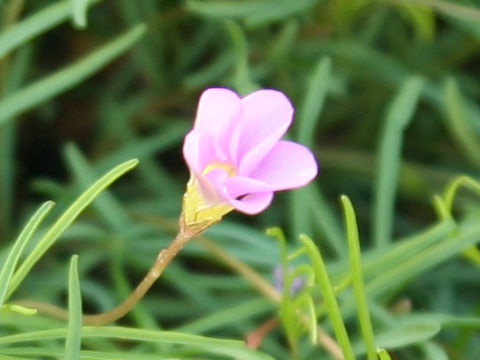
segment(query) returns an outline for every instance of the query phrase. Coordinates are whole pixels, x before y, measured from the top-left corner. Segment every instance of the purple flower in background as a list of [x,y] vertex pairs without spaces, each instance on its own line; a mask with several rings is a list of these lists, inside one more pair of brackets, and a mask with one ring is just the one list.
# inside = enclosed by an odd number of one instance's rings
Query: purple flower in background
[[[284,285],[285,271],[283,266],[277,266],[274,270],[273,275],[274,285],[276,289],[280,292],[284,292]],[[304,288],[305,284],[305,280],[303,276],[296,276],[291,285],[290,292],[291,297]],[[291,265],[288,269],[287,274],[291,274],[294,270],[294,269]]]
[[231,90],[223,88],[213,88],[205,90],[200,98],[193,130],[186,135],[183,150],[184,157],[191,172],[191,176],[184,199],[184,215],[187,223],[197,223],[207,221],[217,221],[224,215],[234,209],[247,214],[256,214],[268,207],[272,200],[274,192],[301,187],[309,183],[317,174],[317,164],[311,151],[303,145],[281,139],[291,124],[294,110],[289,100],[283,93],[273,90],[262,90],[256,91],[242,98]]

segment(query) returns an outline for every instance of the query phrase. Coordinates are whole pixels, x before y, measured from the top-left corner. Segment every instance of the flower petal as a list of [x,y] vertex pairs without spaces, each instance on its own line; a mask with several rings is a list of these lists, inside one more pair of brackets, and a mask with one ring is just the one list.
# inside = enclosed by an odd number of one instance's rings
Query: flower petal
[[251,178],[238,176],[228,178],[225,182],[225,187],[229,197],[236,199],[238,197],[253,193],[270,192],[274,190],[273,187],[263,181]]
[[208,133],[212,135],[218,145],[223,149],[228,149],[228,145],[230,134],[233,130],[231,127],[235,125],[240,114],[241,104],[241,98],[232,90],[224,88],[211,88],[204,91],[200,97],[195,121],[194,128]]
[[251,173],[250,176],[255,179],[262,181],[268,184],[272,191],[284,190],[296,188],[306,185],[317,175],[318,169],[317,163],[311,151],[306,147],[297,143],[282,140],[275,145],[269,154],[264,157],[263,159]]
[[273,90],[260,90],[250,94],[242,99],[242,112],[239,128],[235,130],[240,133],[236,149],[232,149],[232,154],[239,164],[239,174],[243,175],[247,175],[266,154],[272,149],[275,144],[284,134],[292,122],[293,112],[293,107],[289,100],[283,93]]
[[247,195],[240,200],[231,199],[230,204],[237,210],[246,214],[253,215],[261,212],[267,208],[270,204],[273,198],[273,192],[266,192],[264,193],[255,193]]
[[200,174],[206,166],[216,160],[216,153],[214,140],[210,134],[201,131],[191,130],[185,137],[183,148],[183,154],[189,168]]

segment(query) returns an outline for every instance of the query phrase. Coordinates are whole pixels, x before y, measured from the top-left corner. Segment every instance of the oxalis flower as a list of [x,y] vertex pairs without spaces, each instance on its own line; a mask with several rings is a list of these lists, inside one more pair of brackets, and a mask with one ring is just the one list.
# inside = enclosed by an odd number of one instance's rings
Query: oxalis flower
[[202,93],[199,102],[194,127],[185,137],[183,153],[191,174],[184,197],[182,221],[189,226],[197,225],[205,228],[218,221],[228,212],[235,210],[248,214],[256,214],[267,208],[272,201],[274,192],[302,187],[310,182],[317,175],[317,164],[311,151],[303,145],[281,139],[291,124],[294,112],[291,102],[283,93],[273,90],[262,90],[256,91],[242,98],[232,90],[221,88],[211,88]]

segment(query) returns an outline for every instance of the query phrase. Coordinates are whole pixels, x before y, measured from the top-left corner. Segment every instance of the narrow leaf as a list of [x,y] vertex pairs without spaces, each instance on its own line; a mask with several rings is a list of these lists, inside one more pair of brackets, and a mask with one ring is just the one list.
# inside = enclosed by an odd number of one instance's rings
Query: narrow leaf
[[81,340],[82,318],[82,310],[81,295],[78,271],[78,256],[74,255],[71,260],[69,272],[69,277],[68,306],[69,312],[67,333],[65,347],[65,359],[74,360],[80,359]]
[[[68,19],[71,14],[71,9],[70,0],[58,2],[39,11],[27,18],[21,21],[0,34],[0,58],[36,37],[60,24]],[[87,6],[98,2],[100,0],[85,0]]]
[[38,209],[25,226],[16,240],[5,261],[0,272],[0,308],[2,308],[6,295],[7,291],[9,288],[11,279],[19,259],[25,247],[34,234],[38,227],[49,212],[54,207],[54,203],[50,201],[47,201]]
[[87,18],[88,0],[70,0],[71,4],[73,21],[75,25],[79,28],[85,28],[87,25]]
[[[110,225],[112,229],[119,231],[129,225],[128,218],[123,209],[118,203],[111,193],[105,191],[97,200],[94,205],[99,211],[108,224]],[[65,148],[65,153],[69,167],[77,179],[79,184],[83,187],[88,186],[95,178],[94,171],[83,154],[80,151],[73,143],[68,143]]]
[[480,147],[479,143],[480,138],[472,125],[472,121],[478,121],[478,119],[471,118],[465,106],[463,98],[456,82],[453,78],[449,78],[445,83],[444,88],[445,106],[448,124],[452,138],[456,141],[468,160],[479,169],[480,167],[480,159],[479,161]]
[[380,360],[391,360],[391,358],[387,351],[385,349],[379,348],[377,351],[377,352],[379,359]]
[[346,360],[354,360],[355,358],[351,344],[346,330],[335,294],[327,272],[327,269],[322,257],[318,249],[310,238],[303,234],[300,235],[300,239],[306,248],[314,266],[315,275],[319,283],[323,297],[330,319],[336,337]]
[[[82,328],[82,338],[110,338],[142,342],[163,343],[168,343],[182,345],[200,349],[206,353],[222,355],[222,358],[228,357],[236,359],[261,360],[274,360],[271,356],[252,350],[246,347],[243,341],[220,339],[190,334],[165,331],[148,330],[116,326],[100,327],[92,327],[88,326]],[[0,344],[12,344],[21,342],[38,341],[53,339],[60,339],[66,336],[66,329],[62,328],[23,333],[16,335],[4,336],[0,338]]]
[[374,240],[377,247],[381,248],[386,246],[390,241],[392,231],[394,200],[395,196],[401,158],[401,150],[404,130],[408,125],[412,117],[423,87],[423,80],[418,77],[412,77],[405,82],[397,95],[389,107],[386,115],[385,124],[381,140],[379,151],[379,161],[375,202],[374,231]]
[[70,225],[87,206],[104,190],[119,177],[133,168],[138,164],[138,159],[133,159],[119,165],[110,171],[98,180],[73,202],[70,206],[57,220],[40,240],[36,246],[15,273],[11,281],[11,286],[9,289],[7,297],[11,295],[13,291],[17,288],[31,269],[43,255],[54,243],[58,238]]
[[93,74],[102,68],[114,59],[126,51],[137,42],[144,33],[146,29],[145,25],[141,24],[136,26],[117,38],[73,64],[66,67],[49,76],[30,85],[4,98],[0,103],[0,125],[9,119],[21,113],[31,109],[40,104],[73,87]]
[[326,57],[320,60],[317,64],[310,79],[307,91],[304,97],[304,100],[299,112],[298,125],[298,141],[308,147],[312,148],[314,144],[314,131],[319,119],[327,93],[327,91],[330,79],[331,66],[331,62],[330,58]]
[[349,246],[350,262],[351,266],[352,280],[357,307],[357,311],[362,334],[366,347],[368,360],[377,360],[375,341],[375,339],[369,311],[366,292],[364,283],[360,248],[358,231],[355,213],[352,205],[348,197],[344,195],[340,197],[343,207],[347,232],[347,237]]
[[292,1],[288,0],[272,1],[251,0],[239,2],[237,1],[205,1],[191,0],[187,2],[187,9],[201,16],[225,19],[234,18],[244,20],[248,26],[256,26],[276,21],[296,14],[306,10],[316,4],[314,0],[300,0]]

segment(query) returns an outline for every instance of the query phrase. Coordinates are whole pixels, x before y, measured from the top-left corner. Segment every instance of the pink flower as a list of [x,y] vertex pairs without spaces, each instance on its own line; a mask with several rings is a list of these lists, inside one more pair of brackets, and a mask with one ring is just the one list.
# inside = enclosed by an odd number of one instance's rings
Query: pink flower
[[191,217],[196,212],[214,208],[219,209],[220,217],[234,209],[247,214],[256,214],[268,207],[272,200],[274,192],[301,187],[309,183],[317,175],[317,164],[311,151],[303,145],[281,139],[291,124],[294,110],[289,100],[283,93],[273,90],[262,90],[256,91],[242,98],[231,90],[223,88],[213,88],[205,90],[200,98],[194,127],[185,137],[183,153],[191,173],[185,200],[196,204],[183,204],[192,208]]

